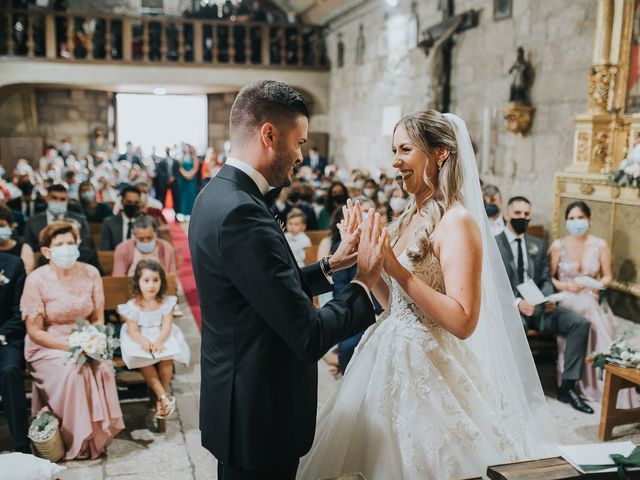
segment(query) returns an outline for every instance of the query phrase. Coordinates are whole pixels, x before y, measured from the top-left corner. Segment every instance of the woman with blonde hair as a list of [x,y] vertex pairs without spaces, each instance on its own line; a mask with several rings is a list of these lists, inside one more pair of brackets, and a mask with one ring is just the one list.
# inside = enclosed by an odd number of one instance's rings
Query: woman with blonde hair
[[[369,480],[402,479],[406,480],[451,479],[483,475],[488,465],[539,457],[548,454],[554,439],[550,416],[514,302],[513,295],[485,214],[475,160],[466,126],[459,117],[430,110],[406,116],[396,126],[393,138],[393,166],[401,172],[403,187],[410,195],[405,211],[389,226],[383,275],[372,291],[386,310],[365,333],[350,362],[341,385],[320,411],[314,446],[301,463],[299,479],[332,477],[350,472],[360,472]],[[359,211],[346,209],[347,220]]]

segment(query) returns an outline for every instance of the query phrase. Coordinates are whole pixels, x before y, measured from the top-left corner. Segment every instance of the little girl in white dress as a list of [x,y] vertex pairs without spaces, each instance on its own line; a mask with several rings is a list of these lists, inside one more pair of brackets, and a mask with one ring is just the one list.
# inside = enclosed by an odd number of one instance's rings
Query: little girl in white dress
[[132,281],[133,298],[126,303],[118,305],[118,311],[126,322],[122,327],[120,335],[122,357],[128,368],[140,370],[149,386],[157,396],[156,418],[168,418],[175,409],[174,399],[168,394],[173,372],[173,360],[188,364],[190,359],[189,348],[179,327],[173,323],[172,311],[177,301],[176,296],[166,296],[167,284],[165,272],[158,262],[150,260],[142,260],[137,264]]

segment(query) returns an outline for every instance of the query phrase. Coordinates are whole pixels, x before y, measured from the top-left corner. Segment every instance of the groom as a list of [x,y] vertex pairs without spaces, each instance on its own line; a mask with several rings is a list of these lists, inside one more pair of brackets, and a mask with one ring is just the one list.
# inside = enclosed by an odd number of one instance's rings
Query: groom
[[203,445],[218,459],[219,480],[252,479],[294,479],[299,460],[310,448],[314,438],[317,403],[317,362],[331,346],[365,328],[374,321],[374,310],[368,291],[378,278],[382,267],[382,250],[369,248],[370,242],[361,240],[357,257],[358,273],[356,279],[320,310],[313,307],[312,296],[330,291],[333,271],[354,265],[357,245],[357,230],[342,243],[346,246],[319,263],[299,269],[281,228],[269,211],[270,188],[289,185],[294,165],[302,161],[301,147],[307,140],[309,112],[300,94],[284,83],[272,81],[258,81],[243,88],[233,104],[230,115],[231,154],[225,165],[196,198],[189,228],[189,244],[202,313],[202,331],[200,425]]

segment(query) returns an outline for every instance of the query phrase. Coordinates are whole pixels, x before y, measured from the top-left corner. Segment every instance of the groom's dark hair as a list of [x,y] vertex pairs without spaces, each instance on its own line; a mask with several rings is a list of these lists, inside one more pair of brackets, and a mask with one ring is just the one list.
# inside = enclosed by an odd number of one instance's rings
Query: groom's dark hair
[[301,94],[285,83],[269,80],[259,80],[244,87],[237,96],[231,109],[230,118],[230,133],[232,140],[246,138],[262,125],[269,122],[279,127],[285,127],[294,121],[299,114],[309,118],[309,111]]

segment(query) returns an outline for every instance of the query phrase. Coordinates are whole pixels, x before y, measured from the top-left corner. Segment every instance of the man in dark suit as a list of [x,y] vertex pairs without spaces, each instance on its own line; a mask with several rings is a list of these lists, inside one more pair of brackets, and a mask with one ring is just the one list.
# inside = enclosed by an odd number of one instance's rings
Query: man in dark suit
[[307,230],[317,230],[317,218],[313,206],[303,200],[304,188],[300,182],[294,181],[289,189],[289,193],[284,204],[284,208],[281,211],[278,205],[276,202],[271,207],[271,212],[278,220],[282,224],[286,225],[289,213],[295,208],[299,209],[305,214]]
[[312,146],[309,150],[308,156],[304,158],[302,165],[305,166],[310,166],[314,170],[320,170],[324,175],[324,171],[327,164],[326,158],[320,155],[318,148],[316,146]]
[[46,202],[35,194],[33,184],[29,182],[23,182],[18,185],[22,193],[21,196],[12,199],[7,202],[7,206],[12,210],[21,213],[26,220],[27,220],[46,209]]
[[314,437],[317,402],[317,362],[329,348],[374,321],[374,309],[367,289],[379,278],[382,258],[379,235],[370,229],[371,221],[365,221],[357,259],[359,274],[332,301],[319,310],[313,306],[312,296],[331,290],[330,279],[334,271],[354,264],[357,232],[350,234],[333,256],[303,269],[299,268],[282,232],[268,209],[269,188],[289,184],[294,165],[302,160],[300,147],[307,139],[308,111],[300,94],[287,85],[272,81],[258,81],[244,88],[235,100],[230,116],[231,154],[225,165],[196,198],[189,229],[189,243],[203,319],[202,330],[200,424],[202,443],[218,460],[218,479],[223,480],[294,480],[300,457],[310,450]]
[[80,255],[79,261],[93,265],[102,272],[94,246],[90,235],[90,231],[85,216],[69,210],[69,199],[68,192],[65,186],[61,184],[55,184],[49,187],[46,200],[47,206],[46,210],[33,216],[26,224],[24,230],[24,241],[29,244],[34,252],[39,252],[40,248],[39,237],[42,230],[53,221],[60,220],[70,221],[76,223],[80,231],[81,242],[79,246]]
[[18,257],[4,253],[0,253],[0,310],[0,393],[12,440],[13,448],[17,451],[25,453],[31,453],[27,436],[28,415],[24,384],[24,349],[25,325],[20,312],[20,303],[26,274],[22,260]]
[[132,142],[128,141],[126,144],[126,153],[119,155],[118,161],[128,160],[132,166],[137,165],[144,170],[144,167],[139,156],[135,154]]
[[547,246],[545,241],[525,234],[531,215],[531,203],[524,197],[518,196],[510,199],[505,213],[506,229],[495,238],[506,268],[525,330],[533,328],[552,332],[566,337],[566,349],[564,355],[564,365],[563,380],[558,392],[558,400],[569,404],[580,412],[593,413],[592,408],[584,402],[575,390],[575,382],[580,379],[586,354],[590,325],[587,319],[571,310],[549,302],[537,307],[523,299],[516,287],[531,278],[546,297],[555,292],[550,277],[547,253]]
[[169,188],[171,191],[174,204],[178,201],[178,185],[177,180],[179,172],[179,162],[171,156],[169,146],[165,150],[166,154],[165,157],[159,160],[156,167],[156,175],[154,179],[154,186],[156,194],[156,198],[166,207],[166,195]]
[[112,251],[122,242],[131,238],[133,234],[133,222],[140,213],[141,203],[141,192],[136,186],[127,185],[122,189],[120,193],[122,209],[119,213],[104,220],[101,232],[100,246],[100,250],[108,250]]

